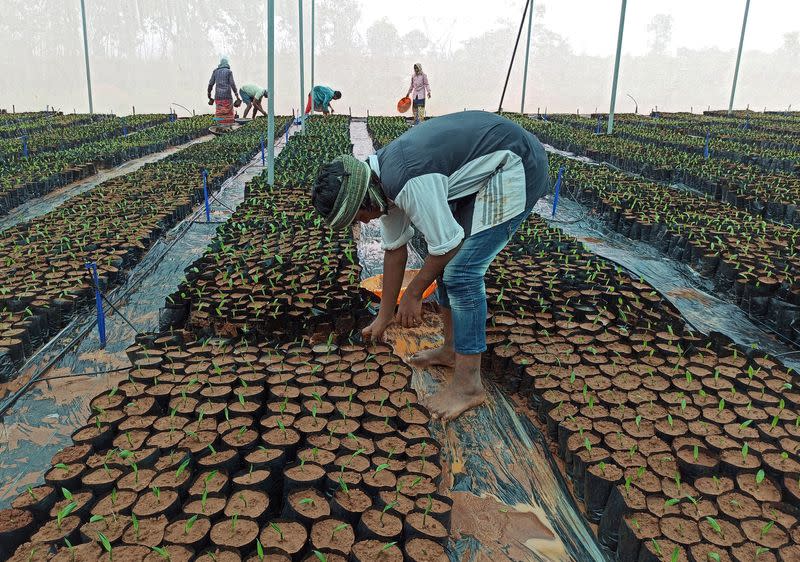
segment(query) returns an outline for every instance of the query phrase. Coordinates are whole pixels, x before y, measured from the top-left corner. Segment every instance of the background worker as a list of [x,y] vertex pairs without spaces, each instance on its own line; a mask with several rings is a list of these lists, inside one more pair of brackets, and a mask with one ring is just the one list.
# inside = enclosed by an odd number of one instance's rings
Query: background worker
[[261,104],[262,98],[267,97],[268,93],[267,90],[251,84],[246,84],[240,88],[239,93],[242,100],[246,105],[243,113],[243,117],[246,118],[251,106],[253,109],[253,119],[255,119],[259,110],[264,116],[268,116]]
[[334,113],[331,103],[332,100],[337,100],[342,97],[342,93],[329,87],[320,85],[314,87],[308,96],[308,101],[304,112],[307,114],[311,113],[312,105],[313,100],[313,109],[326,115],[330,113]]
[[[487,307],[484,276],[492,260],[503,248],[549,186],[547,156],[540,142],[523,128],[502,116],[478,110],[446,115],[414,127],[363,162],[346,155],[322,166],[311,193],[312,203],[333,230],[348,228],[356,221],[367,222],[380,217],[384,256],[383,288],[379,316],[361,333],[366,339],[379,340],[393,320],[409,328],[422,322],[422,292],[439,277],[438,294],[444,331],[443,346],[414,355],[411,362],[421,368],[438,365],[455,368],[451,381],[428,400],[428,407],[434,417],[449,420],[486,400],[480,374],[481,355],[485,350]],[[395,313],[395,306],[403,280],[408,255],[407,244],[415,232],[412,222],[424,236],[429,250],[422,269],[408,286]]]
[[[234,112],[232,99],[232,95],[236,97],[237,107],[241,102],[232,71],[231,71],[228,59],[226,57],[222,57],[218,66],[212,73],[211,77],[208,84],[207,94],[209,101],[209,105],[216,103],[216,107],[215,116],[220,119],[220,124],[225,125],[232,125],[234,122]],[[211,93],[212,87],[215,87],[215,94],[212,99]]]
[[418,63],[413,65],[413,72],[410,85],[406,97],[413,95],[412,102],[415,124],[424,121],[425,115],[425,95],[427,92],[427,98],[431,98],[431,92],[427,76],[422,70],[421,64]]

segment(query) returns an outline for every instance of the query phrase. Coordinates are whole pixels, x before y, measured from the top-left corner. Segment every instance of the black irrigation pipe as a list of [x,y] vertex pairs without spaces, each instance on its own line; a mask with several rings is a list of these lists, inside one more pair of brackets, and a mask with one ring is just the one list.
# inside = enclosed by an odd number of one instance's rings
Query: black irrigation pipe
[[[135,277],[129,282],[113,290],[111,295],[118,303],[127,297],[163,260],[169,252],[189,230],[193,224],[203,222],[196,220],[204,211],[202,206],[198,206],[194,213],[177,226],[176,236],[164,249],[154,262],[136,273]],[[0,419],[9,408],[34,384],[41,380],[54,380],[58,378],[48,379],[40,379],[46,373],[72,349],[96,325],[96,318],[92,318],[88,312],[83,315],[88,317],[84,326],[80,328],[76,337],[52,358],[40,369],[19,389],[12,395],[0,404]],[[40,354],[57,341],[60,335],[71,329],[68,325],[43,348],[28,360],[28,364],[32,363],[36,356]],[[255,164],[250,163],[241,169],[229,179],[234,179],[240,176]],[[104,300],[117,310],[111,302],[109,298],[103,295]],[[79,323],[79,317],[69,324]],[[132,324],[125,319],[134,330],[139,333]],[[74,375],[65,375],[64,378]]]

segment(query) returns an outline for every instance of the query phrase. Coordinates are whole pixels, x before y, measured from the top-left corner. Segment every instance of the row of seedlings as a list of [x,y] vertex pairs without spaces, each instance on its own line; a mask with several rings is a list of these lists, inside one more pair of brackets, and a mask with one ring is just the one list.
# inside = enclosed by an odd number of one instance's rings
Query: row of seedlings
[[586,250],[577,241],[534,216],[525,223],[488,270],[486,291],[490,312],[482,371],[528,403],[563,462],[574,496],[583,504],[587,518],[598,525],[599,541],[614,551],[619,562],[680,561],[705,562],[753,562],[797,560],[800,555],[800,513],[796,507],[800,499],[800,397],[798,376],[776,360],[755,352],[748,356],[723,337],[713,341],[692,332],[675,309],[650,286]]
[[[93,418],[73,435],[75,445],[57,453],[44,485],[21,494],[6,517],[17,521],[13,560],[100,559],[259,561],[365,562],[444,561],[450,518],[451,500],[437,494],[442,475],[439,446],[428,433],[429,416],[410,387],[411,370],[385,345],[335,344],[331,335],[324,344],[289,343],[286,332],[249,334],[257,343],[228,338],[224,326],[216,326],[210,338],[179,330],[143,336],[127,351],[133,365],[126,381],[91,401]],[[299,196],[293,185],[314,176],[305,170],[317,159],[326,158],[348,121],[338,118],[308,122],[306,136],[294,136],[281,156],[281,190]],[[248,186],[248,199],[263,204],[280,193],[256,182]],[[217,265],[196,263],[199,278],[217,278]],[[263,278],[282,266],[291,271],[290,262],[263,264]],[[291,295],[303,289],[284,279],[277,278]],[[296,249],[305,242],[295,237]],[[219,290],[227,284],[219,278]]]
[[410,388],[410,371],[387,346],[272,344],[229,343],[219,338],[194,340],[187,333],[144,337],[129,351],[133,366],[126,381],[91,400],[92,418],[72,435],[74,444],[55,454],[43,485],[28,488],[0,518],[4,553],[11,561],[84,560],[206,561],[425,562],[447,560],[442,544],[447,540],[451,502],[436,493],[440,480],[439,447],[427,431],[428,415]]
[[162,319],[162,329],[185,325],[199,333],[225,333],[230,336],[247,335],[281,335],[292,338],[308,335],[321,323],[340,333],[347,333],[353,329],[357,315],[364,312],[358,289],[361,269],[358,263],[356,245],[351,232],[333,232],[328,229],[311,205],[309,192],[319,164],[351,150],[348,116],[335,116],[327,119],[311,119],[306,125],[306,134],[293,136],[275,162],[275,186],[268,186],[265,174],[247,184],[245,200],[225,225],[221,226],[206,253],[185,271],[186,279],[168,299]]
[[633,114],[623,114],[615,115],[615,126],[618,120],[623,123],[641,126],[648,126],[677,131],[686,134],[692,134],[702,136],[712,127],[716,136],[721,139],[770,148],[784,148],[797,149],[800,133],[780,126],[775,127],[773,123],[752,123],[749,119],[722,117],[718,116],[681,113],[655,113],[648,116]]
[[67,114],[48,112],[29,112],[25,113],[0,113],[0,139],[10,138],[45,130],[83,125],[95,121],[111,117],[111,115],[103,114]]
[[670,148],[655,146],[610,135],[596,135],[592,131],[553,120],[553,116],[548,116],[547,120],[523,118],[512,115],[542,141],[555,147],[600,161],[607,162],[624,170],[657,180],[674,183],[679,182],[700,190],[731,205],[745,209],[758,216],[795,225],[800,225],[800,215],[797,211],[797,202],[800,197],[800,177],[791,173],[779,172],[766,173],[760,167],[719,158],[705,159],[702,154],[696,154]]
[[107,290],[123,282],[126,271],[132,268],[163,233],[192,212],[192,208],[203,198],[202,169],[208,170],[208,190],[215,190],[256,153],[262,132],[256,125],[249,125],[233,133],[193,146],[129,174],[112,179],[87,192],[72,198],[49,213],[5,230],[0,241],[0,381],[14,376],[19,365],[70,321],[83,306],[92,301],[94,285],[84,264],[91,262],[97,263],[101,289]]
[[722,338],[714,341],[693,332],[677,311],[650,286],[584,249],[581,244],[536,217],[528,220],[493,264],[487,276],[487,295],[492,313],[487,329],[490,352],[485,355],[484,371],[521,396],[536,413],[559,457],[589,520],[598,524],[599,541],[615,551],[619,562],[686,561],[786,562],[800,558],[800,461],[800,397],[798,376],[775,359],[754,351],[749,356]]
[[410,126],[404,117],[395,117],[369,116],[367,120],[367,128],[376,150],[383,147],[409,129]]
[[113,117],[67,127],[61,127],[24,134],[14,138],[0,140],[0,162],[18,159],[28,155],[44,152],[63,150],[98,140],[122,136],[166,122],[170,120],[170,116],[166,114],[142,114],[123,117]]
[[61,150],[37,153],[25,158],[9,160],[0,166],[0,214],[4,214],[33,198],[38,197],[59,187],[95,174],[99,169],[112,167],[126,161],[164,150],[169,147],[183,144],[193,139],[207,134],[208,128],[213,122],[211,117],[203,116],[163,123],[126,136],[120,135],[85,143]]
[[[708,149],[710,158],[721,158],[737,162],[754,165],[768,172],[800,173],[800,147],[781,147],[761,146],[739,141],[729,135],[725,138],[721,137],[716,127],[708,124],[703,132],[695,131],[688,133],[669,128],[660,127],[659,119],[651,119],[652,123],[644,126],[639,123],[631,124],[625,122],[619,123],[615,121],[614,136],[644,144],[701,155]],[[603,116],[584,117],[573,115],[553,115],[549,119],[575,127],[596,132],[598,123],[602,125],[607,117]]]
[[632,239],[643,241],[656,247],[672,258],[691,264],[701,275],[714,281],[716,292],[732,295],[738,305],[755,317],[765,320],[787,340],[800,344],[800,260],[797,255],[798,228],[772,222],[704,196],[684,190],[667,188],[661,184],[625,173],[606,166],[596,166],[550,153],[550,171],[554,177],[563,166],[563,186],[596,211],[612,229]]

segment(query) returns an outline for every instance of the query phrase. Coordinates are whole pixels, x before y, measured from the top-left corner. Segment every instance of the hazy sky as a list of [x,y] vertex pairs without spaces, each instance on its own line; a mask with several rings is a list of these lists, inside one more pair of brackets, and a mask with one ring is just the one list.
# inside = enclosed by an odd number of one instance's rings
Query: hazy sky
[[[623,48],[624,53],[639,55],[647,51],[648,36],[647,25],[657,13],[673,15],[673,47],[732,49],[738,46],[745,0],[628,0]],[[382,18],[386,18],[398,28],[401,33],[417,28],[424,30],[436,41],[452,41],[452,47],[495,26],[502,20],[519,21],[526,0],[427,0],[418,11],[410,5],[399,13],[396,2],[384,0],[361,0],[362,23],[365,27]],[[535,15],[543,18],[548,27],[566,38],[577,52],[598,55],[607,55],[615,51],[621,0],[534,0]],[[781,45],[783,33],[800,30],[800,0],[751,0],[746,40],[747,49],[773,50]]]

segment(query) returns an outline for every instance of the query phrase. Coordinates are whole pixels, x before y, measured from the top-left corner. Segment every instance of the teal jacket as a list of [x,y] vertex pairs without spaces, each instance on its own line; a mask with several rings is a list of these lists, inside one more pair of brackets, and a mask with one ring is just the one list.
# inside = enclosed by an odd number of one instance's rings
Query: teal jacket
[[315,86],[312,91],[312,98],[315,109],[328,110],[330,102],[332,101],[334,94],[334,90],[326,86]]

